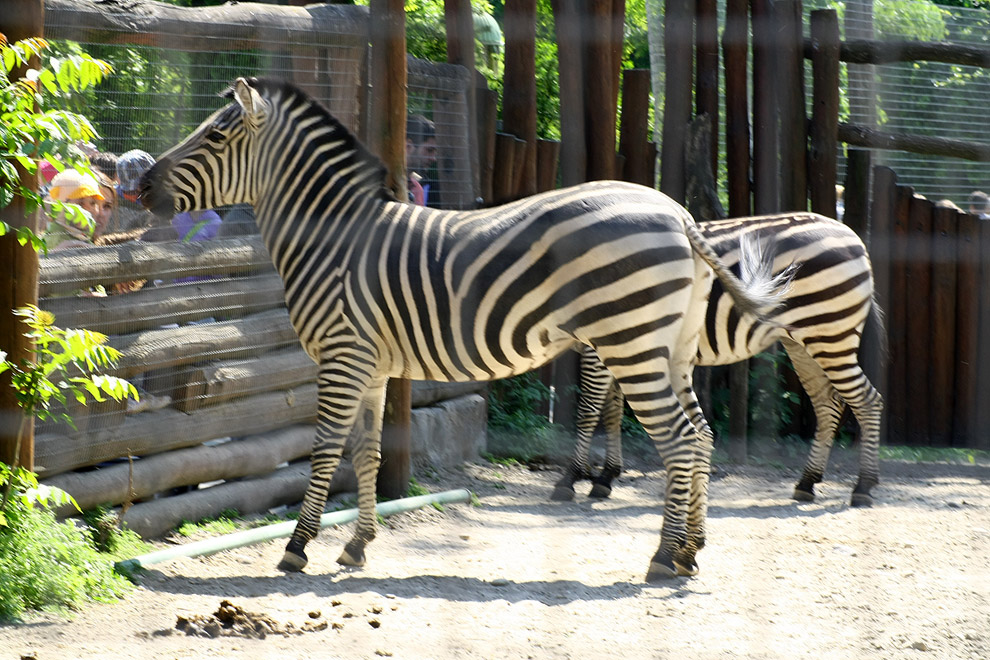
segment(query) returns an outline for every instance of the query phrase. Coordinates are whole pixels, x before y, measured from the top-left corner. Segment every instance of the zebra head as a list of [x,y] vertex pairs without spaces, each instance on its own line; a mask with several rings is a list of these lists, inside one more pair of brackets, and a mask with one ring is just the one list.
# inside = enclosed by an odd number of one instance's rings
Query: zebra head
[[141,201],[146,208],[161,216],[170,216],[175,213],[207,209],[242,203],[254,204],[258,195],[257,164],[257,155],[264,152],[266,128],[273,113],[274,105],[263,82],[253,79],[238,78],[221,96],[235,101],[214,113],[183,141],[163,154],[141,180]]

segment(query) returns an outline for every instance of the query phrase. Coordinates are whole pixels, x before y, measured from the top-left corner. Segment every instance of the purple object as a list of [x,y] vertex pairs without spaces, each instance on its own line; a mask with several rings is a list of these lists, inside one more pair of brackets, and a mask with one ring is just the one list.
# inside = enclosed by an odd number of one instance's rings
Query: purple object
[[212,210],[185,212],[174,216],[171,223],[178,235],[179,241],[197,241],[215,238],[218,234],[222,220],[219,214]]

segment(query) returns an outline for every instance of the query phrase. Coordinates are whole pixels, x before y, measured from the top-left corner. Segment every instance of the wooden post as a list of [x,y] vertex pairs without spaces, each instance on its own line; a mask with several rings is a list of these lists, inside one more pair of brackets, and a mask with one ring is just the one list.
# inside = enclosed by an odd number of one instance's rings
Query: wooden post
[[889,337],[890,357],[888,383],[889,393],[887,398],[888,420],[888,436],[892,444],[902,444],[906,442],[907,426],[907,397],[908,383],[906,337],[906,327],[909,314],[907,292],[906,266],[908,257],[908,240],[909,212],[914,191],[912,187],[897,185],[894,194],[894,211],[892,215],[891,250],[890,303],[887,322]]
[[666,69],[662,139],[660,189],[673,199],[681,203],[685,202],[686,180],[682,165],[685,161],[686,135],[692,104],[692,58],[693,14],[691,0],[665,0],[664,44]]
[[839,55],[840,47],[838,23],[835,10],[816,10],[811,13],[811,28],[813,83],[813,107],[810,134],[811,142],[809,158],[811,202],[811,210],[834,218],[836,214],[836,192],[837,140],[839,101]]
[[778,61],[780,114],[781,154],[781,181],[780,211],[807,211],[807,120],[805,108],[804,79],[804,59],[802,29],[802,0],[778,0],[776,5],[778,40],[780,56]]
[[563,186],[571,186],[585,181],[587,172],[587,149],[585,139],[584,94],[584,61],[581,23],[582,17],[577,3],[566,0],[552,0],[555,30],[558,47],[561,142],[561,178]]
[[475,199],[480,196],[480,167],[482,155],[479,148],[479,132],[477,128],[477,101],[476,97],[475,40],[471,4],[470,0],[444,0],[447,49],[447,59],[450,63],[463,66],[468,70],[470,83],[467,87],[466,94],[468,125],[469,153],[477,155],[471,162],[471,176],[472,198]]
[[771,0],[752,0],[753,38],[753,163],[754,209],[757,214],[773,213],[779,211],[779,181],[780,173],[778,127],[777,80],[777,54]]
[[719,123],[718,74],[718,20],[716,10],[716,0],[697,0],[696,9],[696,97],[695,101],[696,115],[707,117],[709,125],[710,164],[713,172],[717,171]]
[[525,141],[525,152],[521,170],[516,170],[516,178],[522,188],[515,188],[519,197],[529,196],[536,192],[536,87],[535,68],[536,0],[510,0],[505,4],[504,27],[506,50],[503,95],[503,130]]
[[624,166],[621,175],[624,180],[652,187],[656,184],[652,179],[653,168],[650,159],[648,128],[650,73],[649,69],[628,69],[623,72],[622,98],[623,98],[620,126],[620,143],[619,153],[624,157]]
[[[747,62],[748,46],[748,0],[726,0],[726,24],[722,42],[726,92],[726,137],[729,217],[749,216],[751,212],[750,153],[750,135]],[[748,451],[747,419],[748,415],[748,386],[749,360],[729,366],[730,409],[729,414],[729,450],[732,460],[745,464]]]
[[[860,350],[861,362],[870,380],[889,404],[888,365],[882,347],[889,345],[891,298],[891,278],[893,215],[895,211],[895,174],[891,169],[877,166],[873,178],[873,199],[871,229],[866,244],[870,253],[874,277],[874,288],[876,300],[888,319],[884,328],[874,327],[873,331],[865,330]],[[889,405],[884,405],[881,441],[887,440]],[[885,332],[889,335],[881,337],[879,332]]]
[[[979,336],[977,344],[979,348],[977,367],[977,387],[976,400],[978,401],[976,427],[978,434],[969,446],[976,449],[990,450],[990,406],[986,404],[990,399],[990,265],[983,262],[980,273],[980,285],[977,289],[982,293],[979,308]],[[986,255],[990,250],[990,222],[980,221],[980,255]]]
[[588,167],[587,176],[589,180],[605,180],[615,178],[616,142],[616,78],[618,74],[613,49],[614,32],[612,28],[613,15],[612,0],[586,0],[587,15],[584,23],[585,45],[585,96],[584,100],[588,157]]
[[910,201],[907,232],[906,285],[906,341],[905,348],[907,392],[906,396],[907,442],[913,445],[926,445],[930,436],[931,413],[930,380],[930,361],[931,357],[930,332],[932,310],[931,301],[931,244],[933,203],[919,195],[914,195]]
[[[406,116],[406,57],[404,4],[402,0],[370,0],[371,19],[370,24],[372,51],[371,62],[372,76],[371,123],[374,128],[369,132],[374,151],[380,155],[388,172],[388,184],[401,200],[406,198],[405,136]],[[382,442],[382,463],[378,477],[377,490],[382,496],[394,499],[406,495],[411,473],[411,382],[406,379],[390,379],[386,393]]]
[[[32,246],[20,246],[13,231],[0,238],[0,317],[0,349],[7,352],[7,359],[16,363],[33,360],[33,342],[24,336],[26,328],[21,319],[10,312],[14,309],[38,302],[38,256]],[[34,470],[34,419],[25,419],[17,402],[14,390],[10,386],[10,372],[0,375],[0,461],[12,465],[16,463],[28,470]],[[0,30],[10,43],[31,37],[44,37],[44,0],[11,0],[5,4],[0,24]],[[38,232],[38,213],[27,214],[23,199],[15,196],[12,202],[0,211],[0,218],[14,229],[23,226]],[[20,186],[37,191],[37,176],[32,176],[16,165],[20,180]],[[25,68],[16,68],[12,73],[12,81],[20,78]],[[33,68],[39,66],[36,57],[27,66]],[[24,427],[19,448],[17,442],[22,423]]]

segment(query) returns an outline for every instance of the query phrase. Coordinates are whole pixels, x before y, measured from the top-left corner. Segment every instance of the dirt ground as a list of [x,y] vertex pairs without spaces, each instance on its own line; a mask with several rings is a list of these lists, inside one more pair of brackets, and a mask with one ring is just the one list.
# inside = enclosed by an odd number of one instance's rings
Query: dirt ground
[[851,456],[840,457],[813,504],[798,504],[789,499],[798,468],[769,460],[758,466],[720,466],[712,482],[708,545],[699,556],[700,575],[651,586],[642,581],[659,539],[663,474],[650,464],[628,471],[608,501],[589,501],[584,483],[574,503],[552,503],[547,500],[556,473],[479,464],[416,478],[433,491],[466,487],[477,493],[480,505],[454,504],[391,517],[369,550],[365,569],[343,569],[334,562],[352,527],[326,529],[307,549],[311,561],[304,574],[284,574],[275,569],[285,542],[281,540],[205,557],[155,565],[125,601],[88,607],[70,619],[47,615],[16,626],[0,627],[0,659],[127,658],[137,660],[228,658],[304,659],[623,658],[990,659],[990,466],[885,462],[874,509],[850,509]]

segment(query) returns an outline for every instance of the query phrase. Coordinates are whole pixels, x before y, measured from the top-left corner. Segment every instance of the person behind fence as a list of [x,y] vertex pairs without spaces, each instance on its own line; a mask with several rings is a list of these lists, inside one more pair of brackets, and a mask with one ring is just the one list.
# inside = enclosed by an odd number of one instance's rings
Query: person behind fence
[[407,117],[406,138],[406,166],[408,174],[408,179],[407,183],[410,199],[413,203],[425,206],[436,200],[430,200],[431,188],[435,188],[435,182],[428,178],[435,167],[437,160],[437,147],[434,123],[422,115],[414,114]]
[[975,191],[970,194],[968,201],[969,205],[969,213],[983,220],[990,220],[990,195],[981,191]]
[[94,238],[101,236],[106,228],[105,220],[109,219],[103,212],[104,195],[101,191],[99,183],[93,175],[71,168],[67,168],[52,178],[48,194],[49,201],[74,204],[81,208],[81,214],[69,209],[51,209],[48,226],[44,236],[49,250],[58,250],[73,247],[92,246]]
[[[167,221],[159,219],[141,206],[138,200],[141,177],[155,164],[155,158],[143,150],[133,149],[122,154],[117,161],[116,166],[117,179],[119,231],[146,230],[141,235],[141,240],[167,240],[176,236],[170,234],[171,228],[167,225]],[[164,231],[164,236],[158,237]]]

